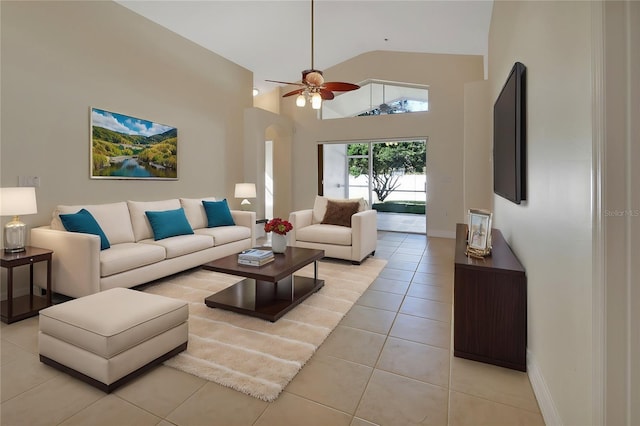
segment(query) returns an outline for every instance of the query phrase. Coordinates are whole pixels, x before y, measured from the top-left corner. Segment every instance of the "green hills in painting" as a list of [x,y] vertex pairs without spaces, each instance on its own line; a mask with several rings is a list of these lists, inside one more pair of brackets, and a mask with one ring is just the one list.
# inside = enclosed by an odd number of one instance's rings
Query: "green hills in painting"
[[[177,178],[177,129],[173,128],[163,133],[151,136],[131,135],[110,130],[102,127],[94,126],[92,130],[92,162],[93,176],[149,177]],[[126,172],[125,168],[138,171]]]

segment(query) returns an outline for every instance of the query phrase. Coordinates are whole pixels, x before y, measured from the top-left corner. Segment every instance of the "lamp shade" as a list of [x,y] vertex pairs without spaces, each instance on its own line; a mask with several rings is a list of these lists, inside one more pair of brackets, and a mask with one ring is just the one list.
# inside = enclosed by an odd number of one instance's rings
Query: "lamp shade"
[[36,196],[34,187],[10,187],[6,188],[0,188],[0,216],[15,216],[31,214],[37,214],[37,209]]
[[237,183],[235,186],[235,198],[256,198],[256,187],[254,183]]
[[0,216],[13,216],[13,219],[4,225],[4,251],[7,253],[16,253],[25,251],[25,244],[27,232],[27,228],[25,224],[19,220],[18,216],[37,213],[37,207],[34,187],[11,187],[7,188],[0,188]]
[[322,98],[320,93],[314,93],[311,98],[312,109],[320,109],[321,107],[322,102]]

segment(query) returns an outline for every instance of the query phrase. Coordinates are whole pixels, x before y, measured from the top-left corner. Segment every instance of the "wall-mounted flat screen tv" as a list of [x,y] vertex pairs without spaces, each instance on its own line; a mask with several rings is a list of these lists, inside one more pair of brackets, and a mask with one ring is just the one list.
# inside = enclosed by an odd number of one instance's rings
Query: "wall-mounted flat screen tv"
[[511,70],[507,79],[494,105],[493,175],[494,179],[494,193],[517,204],[526,199],[526,68],[521,62],[516,62]]

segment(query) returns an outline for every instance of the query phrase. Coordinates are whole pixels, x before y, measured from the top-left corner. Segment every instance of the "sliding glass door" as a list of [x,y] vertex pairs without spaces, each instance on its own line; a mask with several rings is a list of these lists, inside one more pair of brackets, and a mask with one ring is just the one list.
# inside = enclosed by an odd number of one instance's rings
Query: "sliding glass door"
[[379,230],[426,233],[426,138],[417,140],[393,140],[347,143],[326,143],[321,146],[321,191],[326,196],[334,198],[365,198],[373,208],[379,212]]

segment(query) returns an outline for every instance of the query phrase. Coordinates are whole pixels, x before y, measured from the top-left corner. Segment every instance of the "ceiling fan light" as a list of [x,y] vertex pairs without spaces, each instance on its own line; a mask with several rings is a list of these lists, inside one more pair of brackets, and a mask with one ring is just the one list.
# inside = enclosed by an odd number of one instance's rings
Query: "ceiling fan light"
[[322,100],[321,94],[316,92],[312,95],[311,100],[312,108],[317,110],[321,108]]
[[299,107],[304,107],[306,104],[306,99],[304,95],[302,94],[301,94],[297,96],[296,101],[296,105]]

